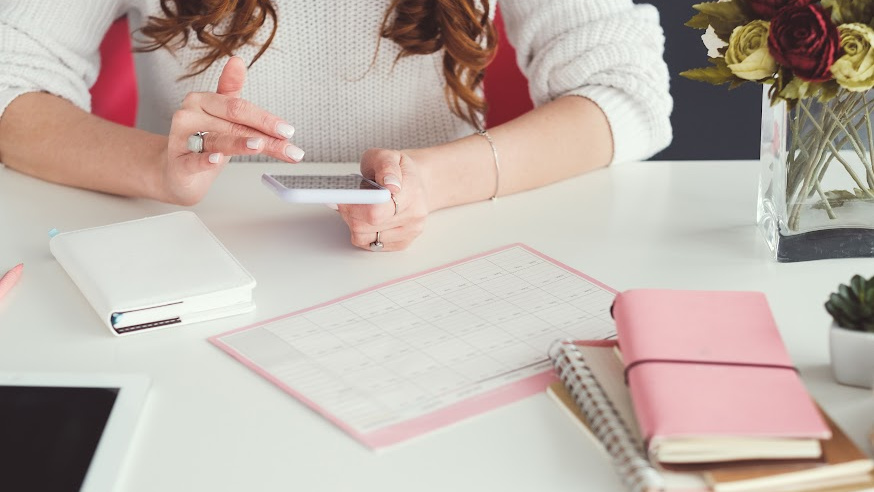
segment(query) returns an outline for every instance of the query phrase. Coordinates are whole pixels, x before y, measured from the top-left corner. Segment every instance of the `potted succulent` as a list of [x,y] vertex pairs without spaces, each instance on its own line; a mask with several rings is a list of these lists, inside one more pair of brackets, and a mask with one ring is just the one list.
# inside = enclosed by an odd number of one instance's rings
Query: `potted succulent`
[[837,291],[832,293],[825,304],[826,309],[833,319],[829,335],[831,367],[836,380],[840,383],[855,386],[870,388],[874,385],[874,276],[867,280],[859,275],[854,275],[848,285],[840,284]]

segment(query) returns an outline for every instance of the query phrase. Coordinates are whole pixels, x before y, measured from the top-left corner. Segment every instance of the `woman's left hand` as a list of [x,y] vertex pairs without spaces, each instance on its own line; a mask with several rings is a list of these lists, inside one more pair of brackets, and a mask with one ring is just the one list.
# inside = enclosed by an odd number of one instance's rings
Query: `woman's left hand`
[[[361,174],[390,190],[393,198],[387,203],[368,205],[339,204],[338,210],[350,229],[352,245],[368,250],[395,251],[406,249],[424,230],[424,223],[429,211],[426,191],[417,165],[409,155],[401,151],[382,149],[370,149],[363,154],[360,164]],[[370,247],[376,241],[381,242],[383,246],[381,249]]]

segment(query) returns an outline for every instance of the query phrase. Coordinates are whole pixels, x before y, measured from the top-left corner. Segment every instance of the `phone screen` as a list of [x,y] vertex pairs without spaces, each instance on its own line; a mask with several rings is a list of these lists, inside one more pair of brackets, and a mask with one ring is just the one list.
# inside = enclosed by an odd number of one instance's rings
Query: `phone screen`
[[365,179],[358,175],[327,175],[323,176],[289,175],[271,175],[274,179],[287,188],[292,189],[311,189],[334,190],[379,190],[380,188],[370,181]]

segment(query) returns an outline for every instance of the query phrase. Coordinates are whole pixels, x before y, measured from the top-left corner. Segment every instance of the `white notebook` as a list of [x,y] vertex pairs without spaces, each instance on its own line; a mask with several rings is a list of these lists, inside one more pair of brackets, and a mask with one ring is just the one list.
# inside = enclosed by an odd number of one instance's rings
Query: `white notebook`
[[122,335],[176,325],[188,324],[251,311],[255,307],[251,296],[256,281],[193,212],[181,211],[141,219],[57,234],[50,241],[51,251],[112,333]]

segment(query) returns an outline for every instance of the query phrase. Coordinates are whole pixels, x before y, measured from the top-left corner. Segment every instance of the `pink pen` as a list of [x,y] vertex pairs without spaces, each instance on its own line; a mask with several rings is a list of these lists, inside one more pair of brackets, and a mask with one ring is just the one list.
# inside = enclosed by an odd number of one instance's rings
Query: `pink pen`
[[23,269],[23,264],[18,264],[10,270],[0,278],[0,299],[2,299],[9,290],[13,287],[20,277],[22,273]]

